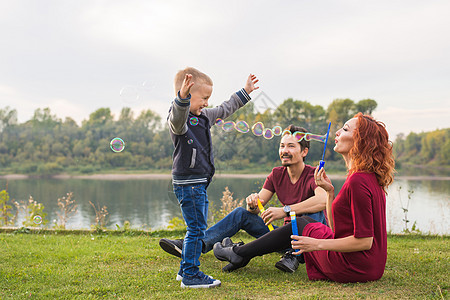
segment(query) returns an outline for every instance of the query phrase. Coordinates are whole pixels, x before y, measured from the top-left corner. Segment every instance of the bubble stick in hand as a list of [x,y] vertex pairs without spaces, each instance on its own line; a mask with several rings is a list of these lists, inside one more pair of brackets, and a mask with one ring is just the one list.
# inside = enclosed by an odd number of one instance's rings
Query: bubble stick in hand
[[[294,211],[291,211],[290,213],[292,229],[292,233],[293,235],[297,235],[298,237],[298,229],[296,219],[296,215]],[[296,249],[295,252],[297,252],[300,250]]]
[[325,143],[323,152],[322,159],[319,164],[319,170],[324,167],[325,163],[324,158],[326,150],[327,144],[328,139],[331,125],[331,122],[330,122],[328,127],[328,131],[327,131]]
[[[260,201],[258,197],[257,202],[257,203],[261,213],[263,213],[265,210]],[[274,229],[272,224],[269,224],[268,227],[270,231],[274,230]]]

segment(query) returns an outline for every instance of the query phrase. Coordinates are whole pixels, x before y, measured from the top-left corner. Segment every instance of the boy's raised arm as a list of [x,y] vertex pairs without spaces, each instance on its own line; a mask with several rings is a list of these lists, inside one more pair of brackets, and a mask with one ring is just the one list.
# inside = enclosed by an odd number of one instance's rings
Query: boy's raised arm
[[171,109],[169,113],[168,122],[169,127],[172,132],[177,135],[182,135],[187,131],[187,127],[186,122],[189,114],[190,102],[190,91],[195,82],[191,81],[193,76],[190,74],[186,74],[180,90],[177,94],[177,96],[173,102]]

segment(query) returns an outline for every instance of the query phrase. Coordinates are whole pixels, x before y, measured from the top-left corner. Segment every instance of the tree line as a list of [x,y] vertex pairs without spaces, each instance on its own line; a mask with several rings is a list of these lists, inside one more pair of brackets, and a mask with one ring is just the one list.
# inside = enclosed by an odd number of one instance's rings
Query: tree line
[[428,132],[417,133],[411,132],[406,136],[403,134],[399,134],[396,139],[394,145],[394,151],[397,166],[407,166],[424,165],[441,168],[450,168],[450,128],[440,129]]
[[[149,109],[141,111],[136,117],[130,108],[124,107],[116,119],[109,108],[100,108],[95,111],[79,126],[70,116],[63,120],[54,115],[49,108],[36,109],[32,118],[24,123],[18,123],[16,110],[9,107],[0,109],[0,166],[2,174],[14,173],[44,175],[51,175],[65,173],[89,173],[111,171],[141,170],[166,172],[171,170],[173,147],[166,122],[156,113]],[[328,122],[333,122],[330,136],[358,111],[369,115],[377,108],[377,101],[370,99],[364,99],[357,102],[350,99],[335,99],[327,108],[304,101],[288,98],[276,108],[258,112],[252,101],[226,120],[236,121],[243,120],[251,126],[257,122],[262,122],[267,129],[278,125],[284,128],[291,124],[305,127],[311,132],[317,134],[326,134]],[[218,126],[213,126],[212,131],[216,169],[224,171],[267,171],[279,162],[278,151],[279,137],[269,140],[251,133],[241,133],[234,130],[226,132]],[[430,162],[449,164],[449,129],[434,133],[410,134],[406,137],[401,136],[397,138],[395,150],[399,158],[423,164]],[[338,170],[345,170],[342,159],[332,151],[334,142],[328,144],[326,152],[327,167]],[[322,158],[323,143],[311,141],[311,148],[307,157],[307,163],[314,165]],[[118,136],[126,142],[125,150],[119,153],[113,152],[110,148],[110,140]],[[416,153],[425,160],[417,159]]]

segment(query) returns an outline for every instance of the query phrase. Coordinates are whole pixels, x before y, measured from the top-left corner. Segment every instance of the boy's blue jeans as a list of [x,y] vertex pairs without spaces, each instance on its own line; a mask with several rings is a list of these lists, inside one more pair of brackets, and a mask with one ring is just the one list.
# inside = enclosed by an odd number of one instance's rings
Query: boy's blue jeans
[[207,184],[196,184],[194,185],[174,185],[174,191],[181,207],[182,214],[187,226],[187,232],[184,239],[180,267],[183,272],[183,277],[192,277],[198,273],[200,264],[199,260],[202,250],[202,239],[204,238],[207,225],[208,205],[209,203],[206,191]]

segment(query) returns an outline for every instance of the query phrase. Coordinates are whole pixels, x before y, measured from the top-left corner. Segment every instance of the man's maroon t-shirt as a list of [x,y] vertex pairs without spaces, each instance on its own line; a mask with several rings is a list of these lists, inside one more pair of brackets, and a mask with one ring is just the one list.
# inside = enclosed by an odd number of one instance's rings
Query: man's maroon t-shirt
[[308,277],[312,280],[325,279],[340,282],[362,282],[380,279],[383,274],[387,257],[386,204],[385,194],[382,188],[378,183],[374,173],[361,173],[357,172],[349,176],[332,204],[332,212],[334,224],[334,234],[330,228],[319,223],[311,223],[304,227],[302,235],[322,239],[334,239],[352,236],[358,238],[373,237],[373,244],[370,250],[351,252],[317,251],[304,253]]
[[[290,205],[299,203],[315,195],[314,191],[318,186],[315,184],[314,175],[315,168],[305,164],[304,170],[298,180],[294,185],[291,181],[286,167],[275,167],[268,176],[263,186],[263,188],[277,194],[279,201],[284,205]],[[290,218],[286,216],[285,222],[290,220]]]

